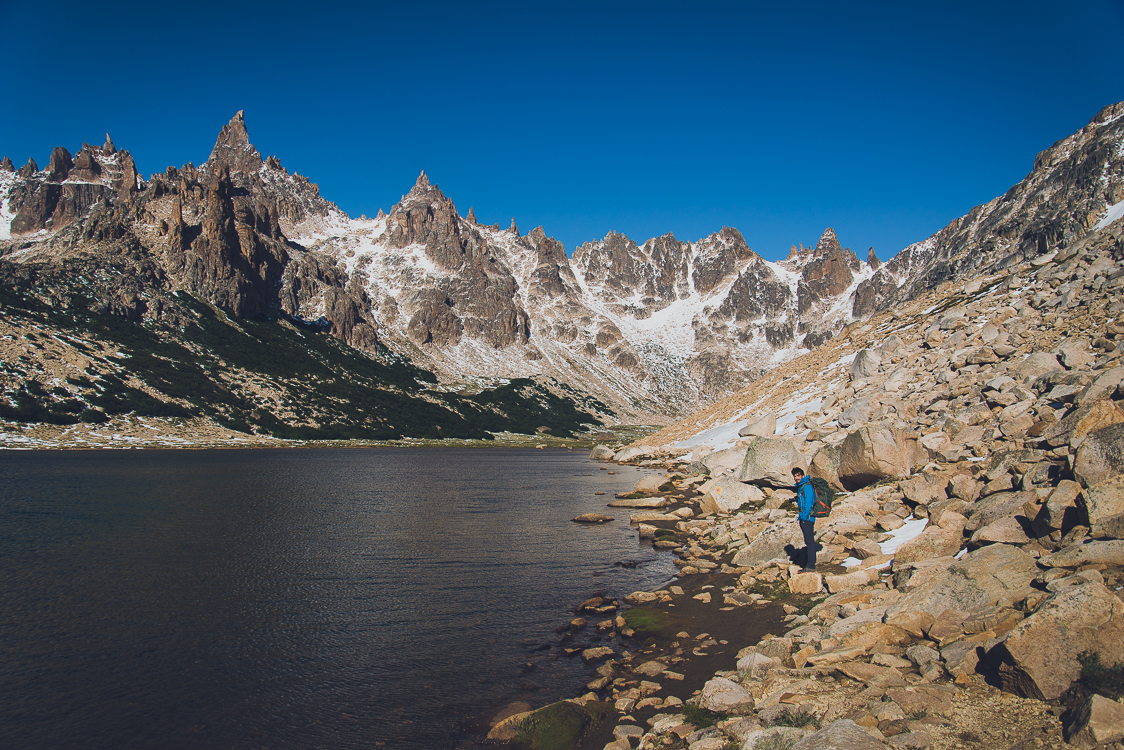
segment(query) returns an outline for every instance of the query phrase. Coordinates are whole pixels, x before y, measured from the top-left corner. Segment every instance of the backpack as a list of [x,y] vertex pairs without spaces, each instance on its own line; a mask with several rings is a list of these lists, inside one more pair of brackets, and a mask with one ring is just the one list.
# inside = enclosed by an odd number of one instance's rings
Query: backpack
[[812,477],[810,482],[815,491],[815,501],[810,515],[814,518],[819,518],[826,517],[830,514],[834,496],[834,492],[825,480],[819,477]]

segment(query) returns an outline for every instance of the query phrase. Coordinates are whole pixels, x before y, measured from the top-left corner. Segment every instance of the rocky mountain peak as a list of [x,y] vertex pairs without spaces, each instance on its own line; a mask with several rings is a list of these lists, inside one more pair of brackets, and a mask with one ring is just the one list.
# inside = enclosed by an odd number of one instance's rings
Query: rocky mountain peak
[[876,256],[875,252],[873,247],[870,247],[868,252],[867,263],[871,268],[877,270],[882,264],[881,260]]
[[860,270],[862,266],[855,254],[848,248],[842,247],[833,228],[828,227],[823,233],[812,251],[798,257],[796,265],[801,266],[802,276],[798,286],[798,310],[802,316],[807,316],[819,306],[846,292],[854,280],[854,274]]
[[972,209],[966,216],[952,222],[932,236],[900,251],[857,288],[852,311],[856,318],[910,300],[950,279],[968,278],[1026,262],[1076,243],[1095,227],[1108,208],[1124,199],[1124,101],[1101,109],[1084,128],[1037,154],[1031,173],[1002,196]]
[[110,133],[106,133],[106,139],[104,144],[102,147],[102,152],[106,155],[111,155],[115,154],[117,150],[109,134]]
[[39,171],[38,166],[33,157],[29,157],[28,162],[17,171],[18,176],[25,178],[31,177]]
[[815,245],[815,255],[823,255],[835,250],[842,249],[838,238],[833,228],[827,227]]
[[426,173],[422,171],[411,189],[391,210],[387,220],[387,233],[392,247],[401,248],[414,244],[425,245],[428,256],[442,267],[451,270],[458,268],[464,261],[460,236],[461,220],[452,201],[442,193],[437,185],[431,183]]
[[466,221],[472,224],[478,224],[478,221],[474,212],[474,208],[470,206],[470,208],[466,217]]
[[259,171],[263,160],[260,154],[250,142],[244,119],[243,110],[239,110],[229,122],[221,130],[207,162],[209,169],[216,174],[224,166],[229,167],[231,173],[240,172],[247,175]]
[[9,157],[5,155],[1,161],[0,159],[0,171],[9,172],[14,172],[15,170],[14,166],[12,162]]

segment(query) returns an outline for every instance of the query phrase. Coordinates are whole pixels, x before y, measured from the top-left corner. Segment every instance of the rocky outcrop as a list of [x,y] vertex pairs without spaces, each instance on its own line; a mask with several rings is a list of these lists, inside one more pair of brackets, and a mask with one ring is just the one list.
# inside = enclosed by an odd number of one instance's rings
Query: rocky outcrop
[[39,170],[38,166],[34,159],[29,157],[28,162],[16,171],[17,176],[25,179],[34,176]]
[[74,160],[74,164],[69,173],[70,179],[88,181],[92,182],[98,180],[103,171],[100,164],[95,157],[91,149],[87,146],[82,149]]
[[13,235],[23,235],[35,233],[46,228],[47,224],[54,212],[62,192],[62,187],[56,183],[39,181],[24,185],[16,185],[9,194],[9,200],[11,207],[16,209],[16,214],[12,221],[10,230]]

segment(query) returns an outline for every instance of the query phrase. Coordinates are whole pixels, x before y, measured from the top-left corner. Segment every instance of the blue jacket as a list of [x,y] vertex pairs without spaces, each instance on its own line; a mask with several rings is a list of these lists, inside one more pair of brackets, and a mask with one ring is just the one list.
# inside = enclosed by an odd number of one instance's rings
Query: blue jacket
[[811,483],[811,476],[805,475],[795,486],[799,511],[798,517],[800,521],[815,521],[811,514],[816,497],[815,490]]

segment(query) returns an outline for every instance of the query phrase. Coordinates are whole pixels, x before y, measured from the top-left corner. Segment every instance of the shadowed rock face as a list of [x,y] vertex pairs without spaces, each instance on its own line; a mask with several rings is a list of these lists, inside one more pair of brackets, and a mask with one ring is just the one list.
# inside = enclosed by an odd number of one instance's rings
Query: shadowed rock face
[[74,165],[69,173],[69,177],[73,179],[88,180],[92,181],[98,179],[102,173],[102,169],[100,165],[89,148],[83,148],[74,161]]
[[269,308],[274,287],[288,258],[283,248],[267,245],[254,230],[251,214],[236,211],[229,171],[224,170],[207,184],[201,231],[184,252],[179,269],[182,282],[189,291],[216,304],[231,309],[237,316],[257,316]]
[[68,150],[62,147],[56,147],[52,152],[48,169],[48,180],[55,182],[60,182],[66,179],[73,164],[72,157]]

